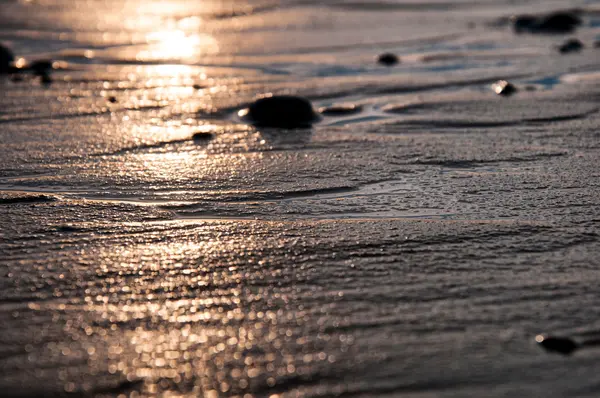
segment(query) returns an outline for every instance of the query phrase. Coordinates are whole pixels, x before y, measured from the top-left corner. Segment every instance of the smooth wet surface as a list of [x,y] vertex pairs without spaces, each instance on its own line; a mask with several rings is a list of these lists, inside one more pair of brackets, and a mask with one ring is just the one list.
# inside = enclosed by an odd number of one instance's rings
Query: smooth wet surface
[[[580,8],[582,23],[570,34],[515,34],[509,18],[514,15],[545,15],[565,7],[564,1],[332,1],[328,2],[262,1],[8,1],[0,6],[0,42],[11,48],[17,61],[52,60],[51,85],[32,75],[0,76],[0,389],[7,396],[99,396],[380,397],[598,397],[600,348],[582,343],[600,337],[600,238],[599,119],[600,67],[594,43],[600,35],[599,2],[576,1],[568,6]],[[271,94],[304,97],[323,115],[308,128],[294,130],[257,126],[237,115],[259,97]],[[585,347],[566,357],[541,350],[534,338],[541,333],[565,337]],[[512,96],[500,97],[490,87],[501,79],[519,88]],[[575,35],[585,47],[564,56],[557,47]],[[376,64],[378,54],[396,53],[403,61],[391,68]]]

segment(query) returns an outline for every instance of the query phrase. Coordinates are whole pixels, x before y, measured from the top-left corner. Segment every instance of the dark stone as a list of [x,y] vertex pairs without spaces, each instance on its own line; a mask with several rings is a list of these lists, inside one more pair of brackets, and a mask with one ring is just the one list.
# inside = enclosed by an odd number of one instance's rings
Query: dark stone
[[581,18],[575,13],[571,11],[559,11],[547,15],[540,20],[538,24],[537,29],[542,32],[555,33],[568,33],[574,31],[576,27],[582,24]]
[[115,103],[117,102],[117,98],[114,96],[109,96],[108,98],[107,96],[107,101],[111,103]]
[[322,115],[329,116],[343,116],[350,115],[358,113],[362,111],[362,106],[358,105],[350,104],[343,105],[335,105],[327,107],[323,107],[318,110]]
[[548,351],[560,353],[566,355],[570,354],[579,348],[579,345],[569,338],[557,337],[546,336],[542,335],[538,335],[535,339],[538,344]]
[[577,39],[569,39],[558,48],[559,52],[564,54],[573,52],[577,52],[581,51],[583,47],[584,47],[582,42]]
[[210,140],[214,138],[213,134],[206,132],[197,132],[192,136],[192,140],[195,142],[205,142]]
[[240,116],[244,117],[250,121],[254,125],[266,127],[293,128],[302,128],[309,127],[319,119],[314,111],[310,101],[301,97],[282,95],[262,98],[257,100],[249,106],[247,110],[240,111]]
[[0,74],[6,74],[10,72],[12,68],[12,64],[14,61],[14,56],[11,50],[4,46],[0,45]]
[[600,48],[600,40],[598,40],[594,42],[594,47],[596,48]]
[[64,226],[59,226],[55,227],[55,230],[58,232],[66,232],[64,233],[78,232],[82,230],[83,229],[70,225],[62,225]]
[[504,80],[500,80],[492,84],[492,88],[495,93],[502,96],[510,96],[516,93],[517,92],[517,88],[512,84]]
[[538,18],[532,15],[522,15],[520,16],[514,16],[512,19],[513,24],[513,28],[516,33],[520,33],[532,30],[537,23]]
[[206,88],[207,87],[199,84],[194,84],[192,87],[196,90],[198,90]]
[[33,62],[29,65],[29,69],[37,76],[40,76],[49,75],[53,68],[53,62],[49,60],[38,60]]
[[380,64],[388,66],[392,66],[397,64],[400,62],[399,58],[395,54],[389,53],[384,53],[380,55],[379,55],[376,61]]
[[40,80],[42,84],[46,85],[50,85],[53,81],[49,74],[44,74],[40,75]]
[[524,32],[542,34],[552,34],[571,33],[583,22],[576,11],[557,11],[544,15],[537,16],[531,15],[527,15],[515,16],[511,18],[515,32],[520,33]]

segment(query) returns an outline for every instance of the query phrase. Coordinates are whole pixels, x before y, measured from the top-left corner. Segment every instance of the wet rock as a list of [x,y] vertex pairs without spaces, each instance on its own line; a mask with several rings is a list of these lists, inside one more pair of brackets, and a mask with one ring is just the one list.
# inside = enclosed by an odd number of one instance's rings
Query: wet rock
[[547,15],[540,20],[538,24],[537,29],[543,32],[556,33],[565,33],[574,31],[582,22],[581,18],[574,11],[559,11]]
[[323,115],[328,116],[343,116],[350,115],[358,113],[362,111],[362,106],[353,104],[342,104],[338,105],[335,105],[327,107],[323,107],[319,108],[319,112]]
[[538,18],[532,15],[523,15],[517,16],[512,17],[512,21],[513,27],[516,33],[520,33],[528,31],[534,28],[537,22]]
[[14,56],[11,50],[4,46],[0,45],[0,74],[6,74],[10,72],[12,68],[12,64],[14,61]]
[[535,339],[538,344],[542,347],[548,351],[560,353],[566,355],[570,354],[579,348],[579,345],[569,338],[557,337],[546,336],[542,335],[538,335]]
[[45,75],[41,75],[40,78],[41,83],[45,85],[50,85],[53,81],[50,75],[48,74],[43,74]]
[[246,109],[239,112],[239,115],[243,117],[253,124],[258,126],[267,127],[292,128],[298,128],[309,127],[319,119],[318,115],[314,111],[310,101],[302,97],[282,95],[262,98],[257,100]]
[[560,46],[558,48],[559,52],[564,54],[574,52],[578,52],[582,50],[584,46],[582,42],[577,39],[569,39]]
[[109,96],[108,98],[107,96],[107,101],[111,103],[115,103],[117,102],[117,98],[114,96]]
[[500,80],[492,84],[492,90],[497,94],[503,96],[510,96],[516,93],[517,92],[517,88],[512,84],[507,81],[504,80]]
[[538,16],[530,15],[525,15],[515,16],[511,18],[515,32],[518,33],[553,34],[569,33],[574,31],[578,26],[582,24],[582,21],[577,12],[572,10],[570,11],[558,11],[543,15]]
[[397,64],[400,62],[399,57],[392,53],[384,53],[380,55],[379,55],[376,61],[380,64],[388,66],[392,66]]
[[40,76],[49,75],[53,68],[53,62],[49,60],[37,60],[32,62],[29,66],[29,70],[31,70],[36,76]]
[[197,132],[192,136],[192,140],[197,143],[204,142],[208,141],[214,138],[213,134],[206,132]]

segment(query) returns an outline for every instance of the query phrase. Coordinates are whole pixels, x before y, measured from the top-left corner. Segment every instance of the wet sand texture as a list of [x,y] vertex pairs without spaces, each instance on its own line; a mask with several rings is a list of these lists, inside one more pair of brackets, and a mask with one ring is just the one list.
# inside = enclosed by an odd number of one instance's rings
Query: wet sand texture
[[[363,397],[598,397],[600,381],[600,296],[599,61],[600,7],[593,1],[346,1],[153,1],[46,1],[1,1],[0,10],[0,148],[0,396]],[[401,60],[389,68],[377,60],[384,53]]]

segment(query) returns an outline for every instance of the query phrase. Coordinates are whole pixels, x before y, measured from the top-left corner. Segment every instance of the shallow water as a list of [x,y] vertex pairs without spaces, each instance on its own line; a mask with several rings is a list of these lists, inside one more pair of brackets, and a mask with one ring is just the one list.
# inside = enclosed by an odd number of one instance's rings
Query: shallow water
[[[544,352],[535,343],[535,334],[549,333],[581,340],[600,335],[600,246],[599,119],[600,67],[594,42],[600,35],[600,2],[573,1],[567,6],[582,8],[584,24],[572,35],[516,35],[506,23],[509,15],[563,9],[565,1],[330,1],[118,1],[0,1],[0,40],[22,58],[56,60],[50,86],[29,75],[21,82],[0,76],[0,386],[3,396],[224,396],[597,397],[600,390],[600,349],[588,348],[566,357]],[[306,95],[316,108],[345,104],[360,105],[360,113],[324,117],[310,129],[286,130],[253,128],[236,115],[256,97],[268,93]],[[520,90],[511,97],[498,97],[489,86],[499,79],[509,80]],[[585,43],[582,52],[561,55],[556,47],[572,36]],[[400,55],[401,63],[393,67],[377,65],[376,56],[385,51]],[[211,140],[192,140],[198,131],[213,134]]]

